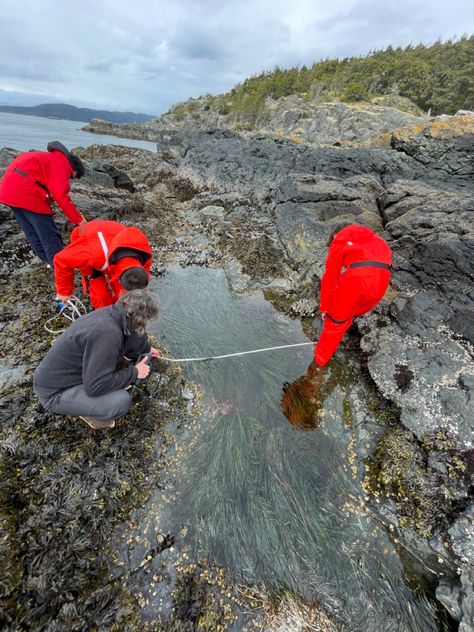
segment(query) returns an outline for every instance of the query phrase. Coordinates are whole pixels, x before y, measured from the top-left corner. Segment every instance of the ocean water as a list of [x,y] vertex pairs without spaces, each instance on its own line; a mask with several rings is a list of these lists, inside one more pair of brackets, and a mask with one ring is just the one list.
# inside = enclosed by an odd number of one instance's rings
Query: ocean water
[[23,151],[27,151],[31,149],[40,150],[45,150],[48,142],[54,140],[60,141],[69,149],[79,146],[86,147],[95,144],[110,144],[143,148],[152,151],[156,151],[156,144],[152,142],[122,138],[106,135],[93,134],[80,130],[86,123],[37,117],[0,112],[0,148],[7,147]]

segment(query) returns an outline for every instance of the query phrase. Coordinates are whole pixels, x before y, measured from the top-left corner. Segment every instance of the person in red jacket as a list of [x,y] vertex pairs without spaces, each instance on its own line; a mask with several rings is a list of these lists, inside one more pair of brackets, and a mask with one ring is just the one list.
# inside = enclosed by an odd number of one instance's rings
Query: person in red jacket
[[77,268],[82,276],[82,285],[94,308],[104,307],[115,303],[124,292],[134,289],[142,289],[148,286],[152,261],[151,247],[146,237],[138,228],[107,220],[94,220],[73,230],[70,244],[55,256],[54,263],[57,298],[65,304],[74,292],[74,273]]
[[392,257],[391,249],[385,241],[370,229],[360,225],[346,223],[337,225],[331,234],[329,251],[326,262],[326,269],[321,281],[320,308],[324,322],[323,329],[315,348],[314,359],[317,365],[324,366],[336,351],[341,340],[355,317],[360,316],[374,308],[383,297],[390,280]]
[[47,147],[47,151],[32,151],[19,154],[8,167],[0,183],[0,203],[10,206],[34,253],[52,268],[55,254],[64,247],[59,230],[53,218],[54,212],[51,207],[55,201],[73,225],[78,225],[85,221],[69,196],[70,178],[80,178],[86,172],[79,157],[69,152],[63,144],[57,141],[51,141]]

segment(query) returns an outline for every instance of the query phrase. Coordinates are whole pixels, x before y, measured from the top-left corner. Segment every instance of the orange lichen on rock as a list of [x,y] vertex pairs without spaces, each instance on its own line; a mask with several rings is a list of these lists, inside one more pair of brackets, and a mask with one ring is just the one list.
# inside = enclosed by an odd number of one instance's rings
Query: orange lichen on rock
[[392,132],[392,138],[401,141],[407,141],[411,140],[416,136],[421,134],[427,138],[431,138],[435,139],[442,138],[446,138],[450,136],[458,136],[474,134],[474,116],[462,115],[455,115],[446,119],[433,119],[427,123],[411,125],[400,128]]

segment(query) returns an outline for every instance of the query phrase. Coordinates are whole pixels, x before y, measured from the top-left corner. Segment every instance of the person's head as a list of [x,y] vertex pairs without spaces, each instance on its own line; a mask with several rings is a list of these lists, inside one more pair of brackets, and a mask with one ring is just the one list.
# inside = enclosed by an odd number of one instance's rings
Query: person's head
[[143,289],[147,287],[149,282],[148,274],[144,268],[140,266],[135,266],[127,269],[120,275],[119,280],[120,283],[125,290],[130,291],[138,289]]
[[57,151],[63,154],[67,158],[70,165],[74,173],[73,177],[80,178],[85,174],[85,168],[80,158],[76,155],[71,153],[61,142],[57,141],[50,141],[47,145],[47,151],[52,152]]
[[157,318],[159,312],[157,302],[149,293],[142,289],[137,289],[126,293],[121,297],[117,303],[121,305],[125,315],[128,329],[138,335],[142,335],[145,333],[147,322]]
[[75,176],[75,178],[81,178],[85,173],[85,169],[83,164],[80,158],[74,154],[70,154],[68,159],[71,166],[74,172]]
[[340,222],[333,226],[330,233],[327,244],[328,248],[330,246],[335,236],[341,231],[345,228],[354,224],[354,222],[349,222],[345,221],[347,222]]

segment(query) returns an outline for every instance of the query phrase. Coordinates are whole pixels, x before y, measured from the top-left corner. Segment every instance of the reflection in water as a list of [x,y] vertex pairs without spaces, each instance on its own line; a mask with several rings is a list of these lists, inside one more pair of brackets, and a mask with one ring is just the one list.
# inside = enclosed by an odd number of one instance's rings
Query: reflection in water
[[[310,600],[320,600],[348,624],[350,630],[369,632],[426,632],[438,630],[432,603],[406,585],[402,565],[390,537],[365,507],[363,486],[364,466],[360,453],[369,432],[376,432],[378,426],[369,413],[369,400],[355,372],[332,361],[324,373],[316,373],[310,365],[306,375],[297,379],[311,360],[312,350],[307,347],[182,366],[186,377],[200,383],[205,392],[200,418],[180,441],[176,473],[178,498],[169,508],[168,528],[177,533],[181,524],[187,524],[196,552],[226,566],[242,581],[266,583],[276,588],[288,587]],[[163,308],[155,332],[176,358],[220,354],[306,340],[299,323],[277,313],[259,294],[249,297],[230,294],[222,271],[189,268],[170,272],[156,283]],[[315,400],[307,413],[304,401],[306,392]],[[298,432],[300,426],[318,425],[313,432]],[[345,422],[349,410],[352,423]]]

